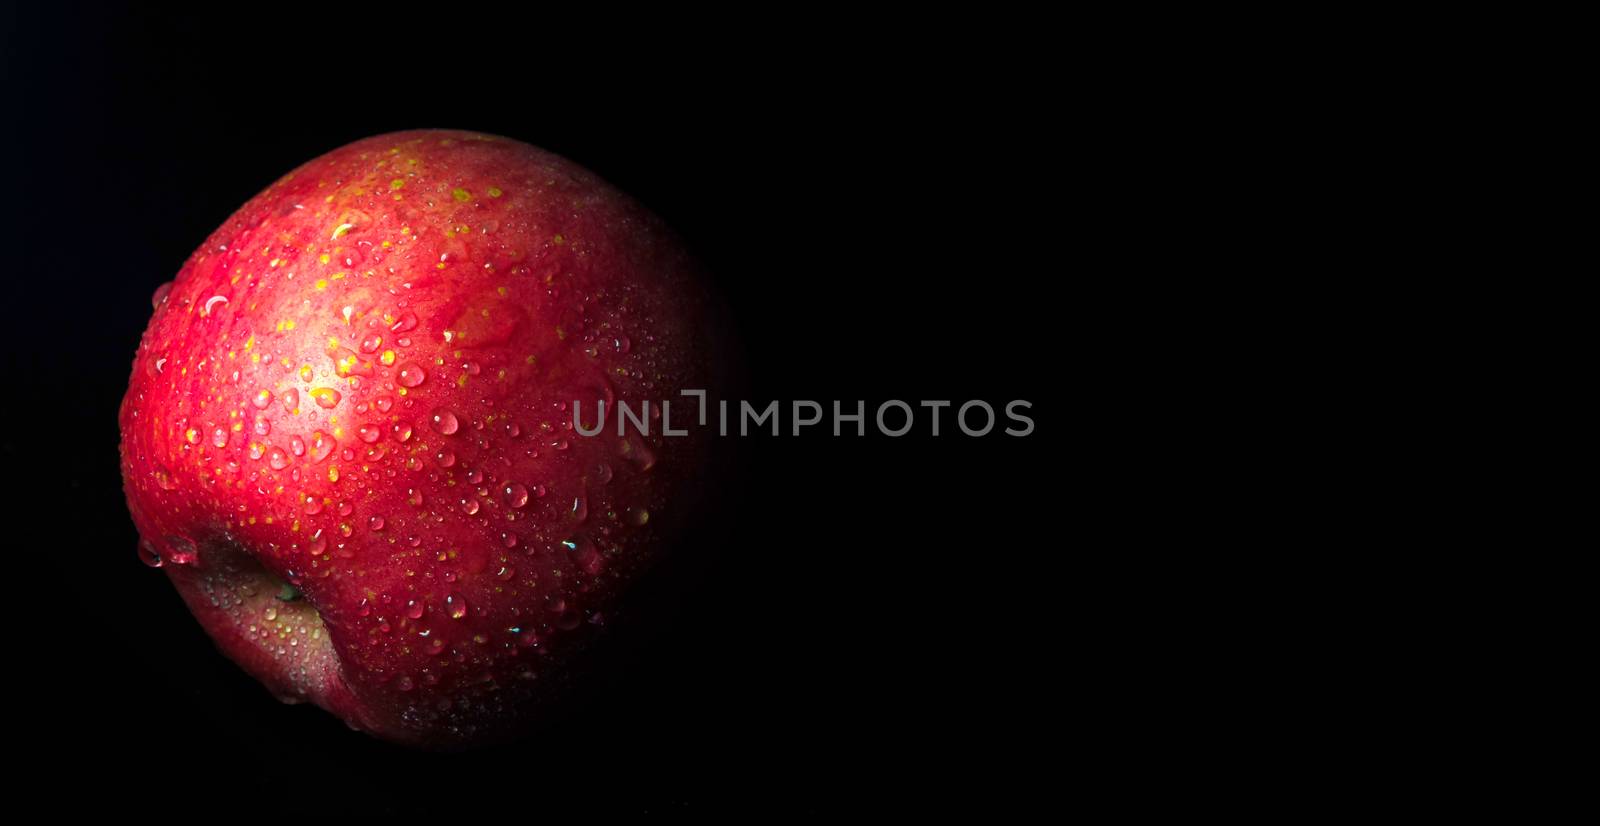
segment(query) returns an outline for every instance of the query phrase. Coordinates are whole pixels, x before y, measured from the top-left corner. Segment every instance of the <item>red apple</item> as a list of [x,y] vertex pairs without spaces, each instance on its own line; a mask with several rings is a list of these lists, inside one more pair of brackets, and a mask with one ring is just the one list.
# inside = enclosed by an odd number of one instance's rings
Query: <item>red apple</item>
[[[682,246],[651,213],[572,162],[504,137],[452,131],[414,131],[374,137],[337,149],[289,173],[244,205],[189,258],[173,282],[159,288],[120,412],[122,472],[143,560],[160,567],[221,650],[283,701],[310,701],[378,738],[424,747],[458,748],[515,736],[548,709],[577,654],[591,643],[628,581],[667,543],[707,465],[709,428],[676,438],[660,433],[661,401],[673,401],[673,429],[696,424],[699,404],[678,391],[708,387],[714,367],[709,300]],[[638,409],[650,399],[651,433],[617,436],[615,402]],[[586,428],[604,398],[610,426],[587,438],[573,430],[573,401],[581,401]]]

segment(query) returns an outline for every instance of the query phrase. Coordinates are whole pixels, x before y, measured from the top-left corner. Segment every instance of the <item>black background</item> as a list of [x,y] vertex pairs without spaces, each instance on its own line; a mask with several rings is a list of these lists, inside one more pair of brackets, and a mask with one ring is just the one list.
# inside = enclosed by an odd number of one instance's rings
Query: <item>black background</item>
[[[1066,443],[1071,402],[1116,339],[1083,335],[1110,322],[1088,297],[1116,251],[1120,202],[1108,195],[1130,152],[1100,100],[1103,72],[1067,65],[1063,41],[1023,24],[1002,32],[901,20],[870,29],[853,18],[757,25],[748,21],[637,30],[394,8],[364,20],[319,21],[318,13],[262,10],[230,20],[100,8],[15,11],[5,25],[7,144],[4,463],[25,478],[6,498],[28,587],[7,635],[28,637],[27,664],[6,679],[42,736],[30,739],[31,763],[117,802],[175,788],[174,803],[199,815],[244,810],[469,815],[485,804],[528,813],[748,809],[837,811],[848,805],[989,810],[1067,788],[1066,752],[1105,720],[1081,689],[1104,679],[1096,651],[1116,619],[1084,609],[1107,594],[1090,576]],[[1033,436],[965,438],[946,420],[943,436],[832,438],[824,432],[739,441],[744,481],[718,493],[715,517],[643,591],[662,619],[566,716],[523,744],[452,756],[407,752],[352,733],[323,711],[279,705],[214,650],[163,577],[139,564],[118,473],[116,413],[153,290],[238,206],[289,168],[359,137],[418,126],[472,129],[511,136],[570,157],[640,199],[689,240],[734,310],[755,399],[1032,401]]]

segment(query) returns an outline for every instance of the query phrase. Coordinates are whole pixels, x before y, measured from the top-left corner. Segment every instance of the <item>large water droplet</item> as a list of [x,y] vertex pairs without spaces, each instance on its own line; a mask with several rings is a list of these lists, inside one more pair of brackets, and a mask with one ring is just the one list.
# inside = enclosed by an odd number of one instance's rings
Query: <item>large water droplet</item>
[[437,408],[432,411],[430,422],[434,430],[444,435],[451,435],[457,432],[459,428],[459,421],[456,415],[448,409],[442,408]]
[[331,409],[338,405],[341,399],[341,394],[337,391],[330,388],[321,387],[311,390],[310,394],[313,398],[318,406],[327,409]]
[[366,424],[358,427],[358,435],[361,440],[369,444],[378,441],[382,434],[382,428],[376,425]]
[[252,399],[252,404],[258,409],[264,409],[271,403],[273,396],[271,392],[265,389],[258,391]]
[[333,452],[337,442],[331,437],[321,431],[313,431],[310,447],[310,455],[313,462],[320,462]]
[[296,388],[291,388],[284,393],[282,400],[283,406],[286,412],[293,413],[297,412],[299,408],[299,392]]
[[401,314],[391,327],[391,331],[398,333],[408,332],[416,327],[418,323],[417,316],[412,312],[408,311]]
[[152,543],[145,539],[138,544],[138,555],[140,560],[146,565],[153,568],[158,568],[164,566],[164,561]]
[[[153,293],[151,300],[153,309],[158,308],[167,298],[173,287],[173,282],[169,281],[158,286]],[[152,567],[159,567],[159,561],[158,564]]]
[[510,508],[522,508],[528,502],[529,496],[529,492],[527,488],[521,484],[517,483],[511,483],[504,486],[502,492],[504,496],[505,502]]
[[416,387],[425,381],[426,375],[422,368],[415,363],[406,363],[400,367],[397,379],[398,383],[407,388]]
[[449,615],[454,619],[460,619],[466,616],[467,612],[467,605],[463,598],[458,594],[453,593],[446,596],[446,603]]
[[195,543],[186,537],[178,536],[168,536],[165,541],[166,548],[163,557],[166,561],[181,565],[191,564],[197,559],[198,549]]
[[228,439],[227,429],[221,427],[215,427],[212,433],[212,443],[215,447],[220,448],[226,447]]
[[269,466],[275,470],[282,470],[288,466],[290,461],[288,455],[282,448],[276,447],[272,447],[267,454]]

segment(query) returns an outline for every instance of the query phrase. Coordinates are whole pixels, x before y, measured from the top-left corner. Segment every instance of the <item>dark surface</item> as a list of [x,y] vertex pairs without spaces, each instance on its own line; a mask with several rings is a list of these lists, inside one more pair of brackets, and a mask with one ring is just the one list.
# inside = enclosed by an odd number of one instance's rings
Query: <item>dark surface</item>
[[[109,803],[171,793],[187,810],[227,819],[234,809],[468,816],[486,802],[514,812],[746,809],[1002,808],[1067,782],[1061,755],[1098,719],[1072,686],[1096,680],[1089,655],[1107,620],[1088,620],[1082,597],[1095,589],[1073,526],[1072,457],[1065,451],[1068,400],[1103,347],[1080,334],[1115,210],[1100,191],[1116,168],[1095,137],[1104,125],[1081,87],[1059,86],[1050,47],[1009,38],[973,53],[971,38],[807,36],[731,47],[593,31],[525,37],[480,21],[321,31],[316,20],[227,22],[252,35],[235,41],[223,23],[126,12],[11,12],[6,24],[7,166],[4,464],[23,487],[6,495],[24,601],[12,618],[14,711],[44,724],[28,759]],[[565,718],[524,744],[464,755],[411,754],[365,738],[316,708],[281,706],[217,653],[161,575],[139,564],[118,474],[116,412],[153,291],[240,204],[285,171],[340,144],[387,130],[438,126],[502,133],[571,157],[642,200],[682,233],[706,262],[734,311],[752,375],[751,400],[1032,400],[1032,437],[940,435],[832,439],[820,426],[804,436],[741,440],[745,482],[720,493],[715,519],[647,589],[662,619]]]

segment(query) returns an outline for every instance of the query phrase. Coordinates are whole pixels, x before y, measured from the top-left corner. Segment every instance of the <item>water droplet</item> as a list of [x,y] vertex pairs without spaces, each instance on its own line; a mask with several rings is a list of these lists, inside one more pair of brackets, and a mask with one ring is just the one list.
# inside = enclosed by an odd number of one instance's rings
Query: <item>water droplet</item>
[[481,469],[474,468],[466,472],[466,480],[469,484],[476,485],[481,484],[484,478]]
[[381,396],[375,400],[374,404],[379,412],[386,413],[391,410],[393,402],[392,398],[385,396]]
[[313,398],[318,406],[327,409],[331,409],[338,405],[341,399],[341,394],[337,391],[326,387],[311,389],[310,394]]
[[636,526],[643,526],[648,522],[650,515],[646,509],[642,508],[630,508],[626,513],[626,519],[629,524]]
[[576,497],[573,502],[571,513],[575,521],[581,522],[585,521],[588,515],[588,511],[586,503],[583,497]]
[[435,408],[429,419],[434,430],[444,435],[451,435],[457,432],[459,428],[459,421],[454,413],[444,408]]
[[266,418],[257,418],[254,422],[253,431],[256,435],[265,437],[271,433],[271,424]]
[[321,431],[313,431],[310,447],[310,455],[313,463],[321,462],[331,454],[336,445],[336,441],[331,437]]
[[518,483],[511,483],[503,487],[503,494],[507,505],[512,508],[522,508],[528,502],[529,496],[529,492],[526,487]]
[[509,421],[505,423],[504,428],[506,435],[511,438],[517,438],[521,433],[521,427],[515,422]]
[[452,451],[445,449],[438,452],[435,458],[438,465],[442,468],[449,468],[455,465],[456,461],[456,456]]
[[423,383],[426,378],[426,374],[420,366],[414,363],[408,363],[401,366],[397,379],[398,383],[407,388],[415,387]]
[[305,444],[303,439],[298,436],[293,436],[290,442],[291,452],[297,457],[305,455]]
[[273,396],[271,392],[264,388],[256,393],[252,400],[252,404],[258,409],[264,409],[271,403]]
[[413,506],[421,506],[424,501],[424,497],[421,491],[417,489],[408,489],[407,494],[407,503]]
[[190,428],[185,431],[184,438],[191,445],[200,443],[200,431],[196,428]]
[[514,567],[507,565],[501,565],[494,575],[497,580],[506,581],[514,577],[515,573]]
[[476,499],[462,500],[461,504],[463,511],[469,515],[474,515],[479,512],[480,506]]
[[363,424],[358,429],[358,436],[364,442],[371,444],[381,438],[382,428],[376,425],[368,424]]
[[304,512],[308,515],[314,515],[321,512],[323,508],[323,504],[320,498],[316,497],[315,495],[307,494],[304,500]]
[[159,554],[154,545],[147,540],[139,542],[138,549],[138,555],[140,560],[146,565],[153,568],[158,568],[164,566],[164,561]]
[[425,609],[421,601],[417,600],[408,600],[405,612],[408,617],[412,619],[419,619],[423,614]]
[[297,411],[299,407],[299,392],[296,388],[291,388],[284,393],[282,400],[284,409],[289,413],[293,413]]
[[413,434],[413,430],[411,425],[397,421],[392,428],[396,440],[402,443],[408,442]]
[[403,675],[397,681],[397,688],[403,692],[408,692],[414,689],[414,683],[411,677]]
[[[158,286],[153,293],[151,300],[153,309],[158,308],[165,301],[173,287],[173,282],[169,281]],[[159,567],[159,561],[158,564],[152,567]]]
[[158,486],[163,490],[172,490],[176,488],[176,483],[171,474],[165,467],[158,466],[153,471],[153,475]]
[[165,538],[166,552],[163,557],[166,561],[181,565],[193,564],[198,555],[198,549],[195,543],[186,537],[176,536],[170,536]]
[[376,333],[372,333],[363,338],[359,345],[359,349],[364,353],[373,353],[377,351],[382,343],[382,337]]
[[413,329],[417,326],[418,321],[416,315],[412,312],[408,311],[401,314],[390,328],[392,332],[401,333],[409,331]]
[[619,335],[613,339],[613,345],[618,353],[627,354],[631,348],[631,340],[626,336]]
[[632,449],[628,453],[628,458],[640,472],[647,472],[652,469],[656,461],[654,452],[641,443],[632,445]]
[[222,427],[216,427],[212,433],[212,443],[215,447],[220,448],[226,447],[228,439],[228,435],[226,429]]
[[376,532],[382,531],[385,525],[385,521],[383,517],[378,515],[375,515],[369,518],[369,530]]
[[288,455],[282,448],[276,447],[272,447],[267,455],[268,457],[269,466],[275,470],[283,470],[288,466],[290,461]]
[[509,532],[503,532],[501,539],[505,547],[510,548],[516,547],[520,541],[519,537],[515,533]]
[[603,462],[596,465],[594,477],[598,484],[607,484],[613,477],[613,472],[608,464]]
[[454,619],[460,619],[466,616],[467,612],[467,605],[463,598],[458,594],[453,593],[446,596],[446,604],[450,617]]

